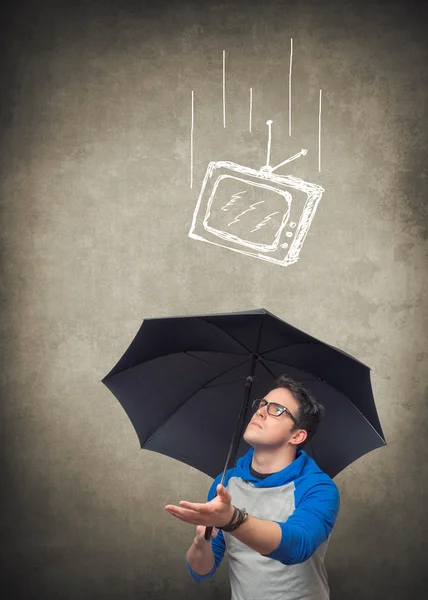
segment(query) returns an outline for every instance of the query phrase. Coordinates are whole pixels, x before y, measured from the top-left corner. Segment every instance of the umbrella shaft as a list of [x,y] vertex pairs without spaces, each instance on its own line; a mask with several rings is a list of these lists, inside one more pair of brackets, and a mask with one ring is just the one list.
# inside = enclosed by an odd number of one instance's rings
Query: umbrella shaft
[[[242,434],[243,426],[245,421],[244,418],[250,396],[253,378],[255,370],[256,358],[252,356],[251,375],[247,379],[245,387],[246,389],[244,398],[240,410],[237,422],[232,439],[220,483],[223,485],[230,460],[232,459],[232,465],[234,464],[239,444]],[[206,527],[205,534],[205,540],[209,540],[211,538],[213,527]],[[217,496],[217,491],[214,495]]]
[[255,369],[256,359],[253,357],[251,369],[251,375],[247,379],[245,396],[241,405],[236,427],[234,432],[226,461],[222,475],[220,484],[223,485],[230,461],[234,465],[239,444],[243,431],[245,413],[247,408],[250,395],[254,371]]

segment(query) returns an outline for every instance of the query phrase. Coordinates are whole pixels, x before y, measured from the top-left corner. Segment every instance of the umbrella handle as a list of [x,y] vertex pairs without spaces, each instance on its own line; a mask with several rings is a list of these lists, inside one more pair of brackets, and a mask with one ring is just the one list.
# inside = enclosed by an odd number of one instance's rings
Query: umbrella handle
[[[212,533],[213,529],[213,527],[211,526],[207,527],[205,529],[204,539],[207,541],[209,541],[211,538]],[[216,490],[215,496],[213,497],[215,497],[218,495]]]

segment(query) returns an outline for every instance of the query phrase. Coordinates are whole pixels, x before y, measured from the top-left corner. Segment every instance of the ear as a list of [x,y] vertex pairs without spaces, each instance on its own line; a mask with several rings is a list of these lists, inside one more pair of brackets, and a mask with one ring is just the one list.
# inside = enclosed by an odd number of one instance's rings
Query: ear
[[306,440],[307,436],[307,431],[302,429],[298,429],[294,434],[290,440],[290,443],[294,445],[298,445],[302,443]]

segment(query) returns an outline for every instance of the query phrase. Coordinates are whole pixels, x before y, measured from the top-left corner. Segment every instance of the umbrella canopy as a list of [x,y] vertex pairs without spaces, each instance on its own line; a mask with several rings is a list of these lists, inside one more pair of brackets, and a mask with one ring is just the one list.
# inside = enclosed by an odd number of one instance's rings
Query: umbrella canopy
[[289,325],[264,309],[238,313],[146,319],[125,354],[102,381],[121,403],[136,431],[142,448],[158,452],[183,462],[215,478],[222,470],[234,435],[236,440],[231,462],[246,453],[249,447],[241,436],[253,413],[251,405],[254,398],[263,398],[278,376],[286,375],[300,382],[325,408],[325,415],[312,442],[303,447],[322,469],[332,478],[354,461],[371,451],[386,444],[375,406],[368,367],[349,355]]

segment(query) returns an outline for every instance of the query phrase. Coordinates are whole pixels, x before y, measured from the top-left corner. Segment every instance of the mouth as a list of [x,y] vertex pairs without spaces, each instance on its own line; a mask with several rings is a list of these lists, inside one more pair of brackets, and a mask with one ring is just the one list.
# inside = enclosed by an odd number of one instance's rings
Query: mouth
[[261,425],[257,424],[259,423],[253,422],[249,425],[255,426],[261,428],[262,428]]

